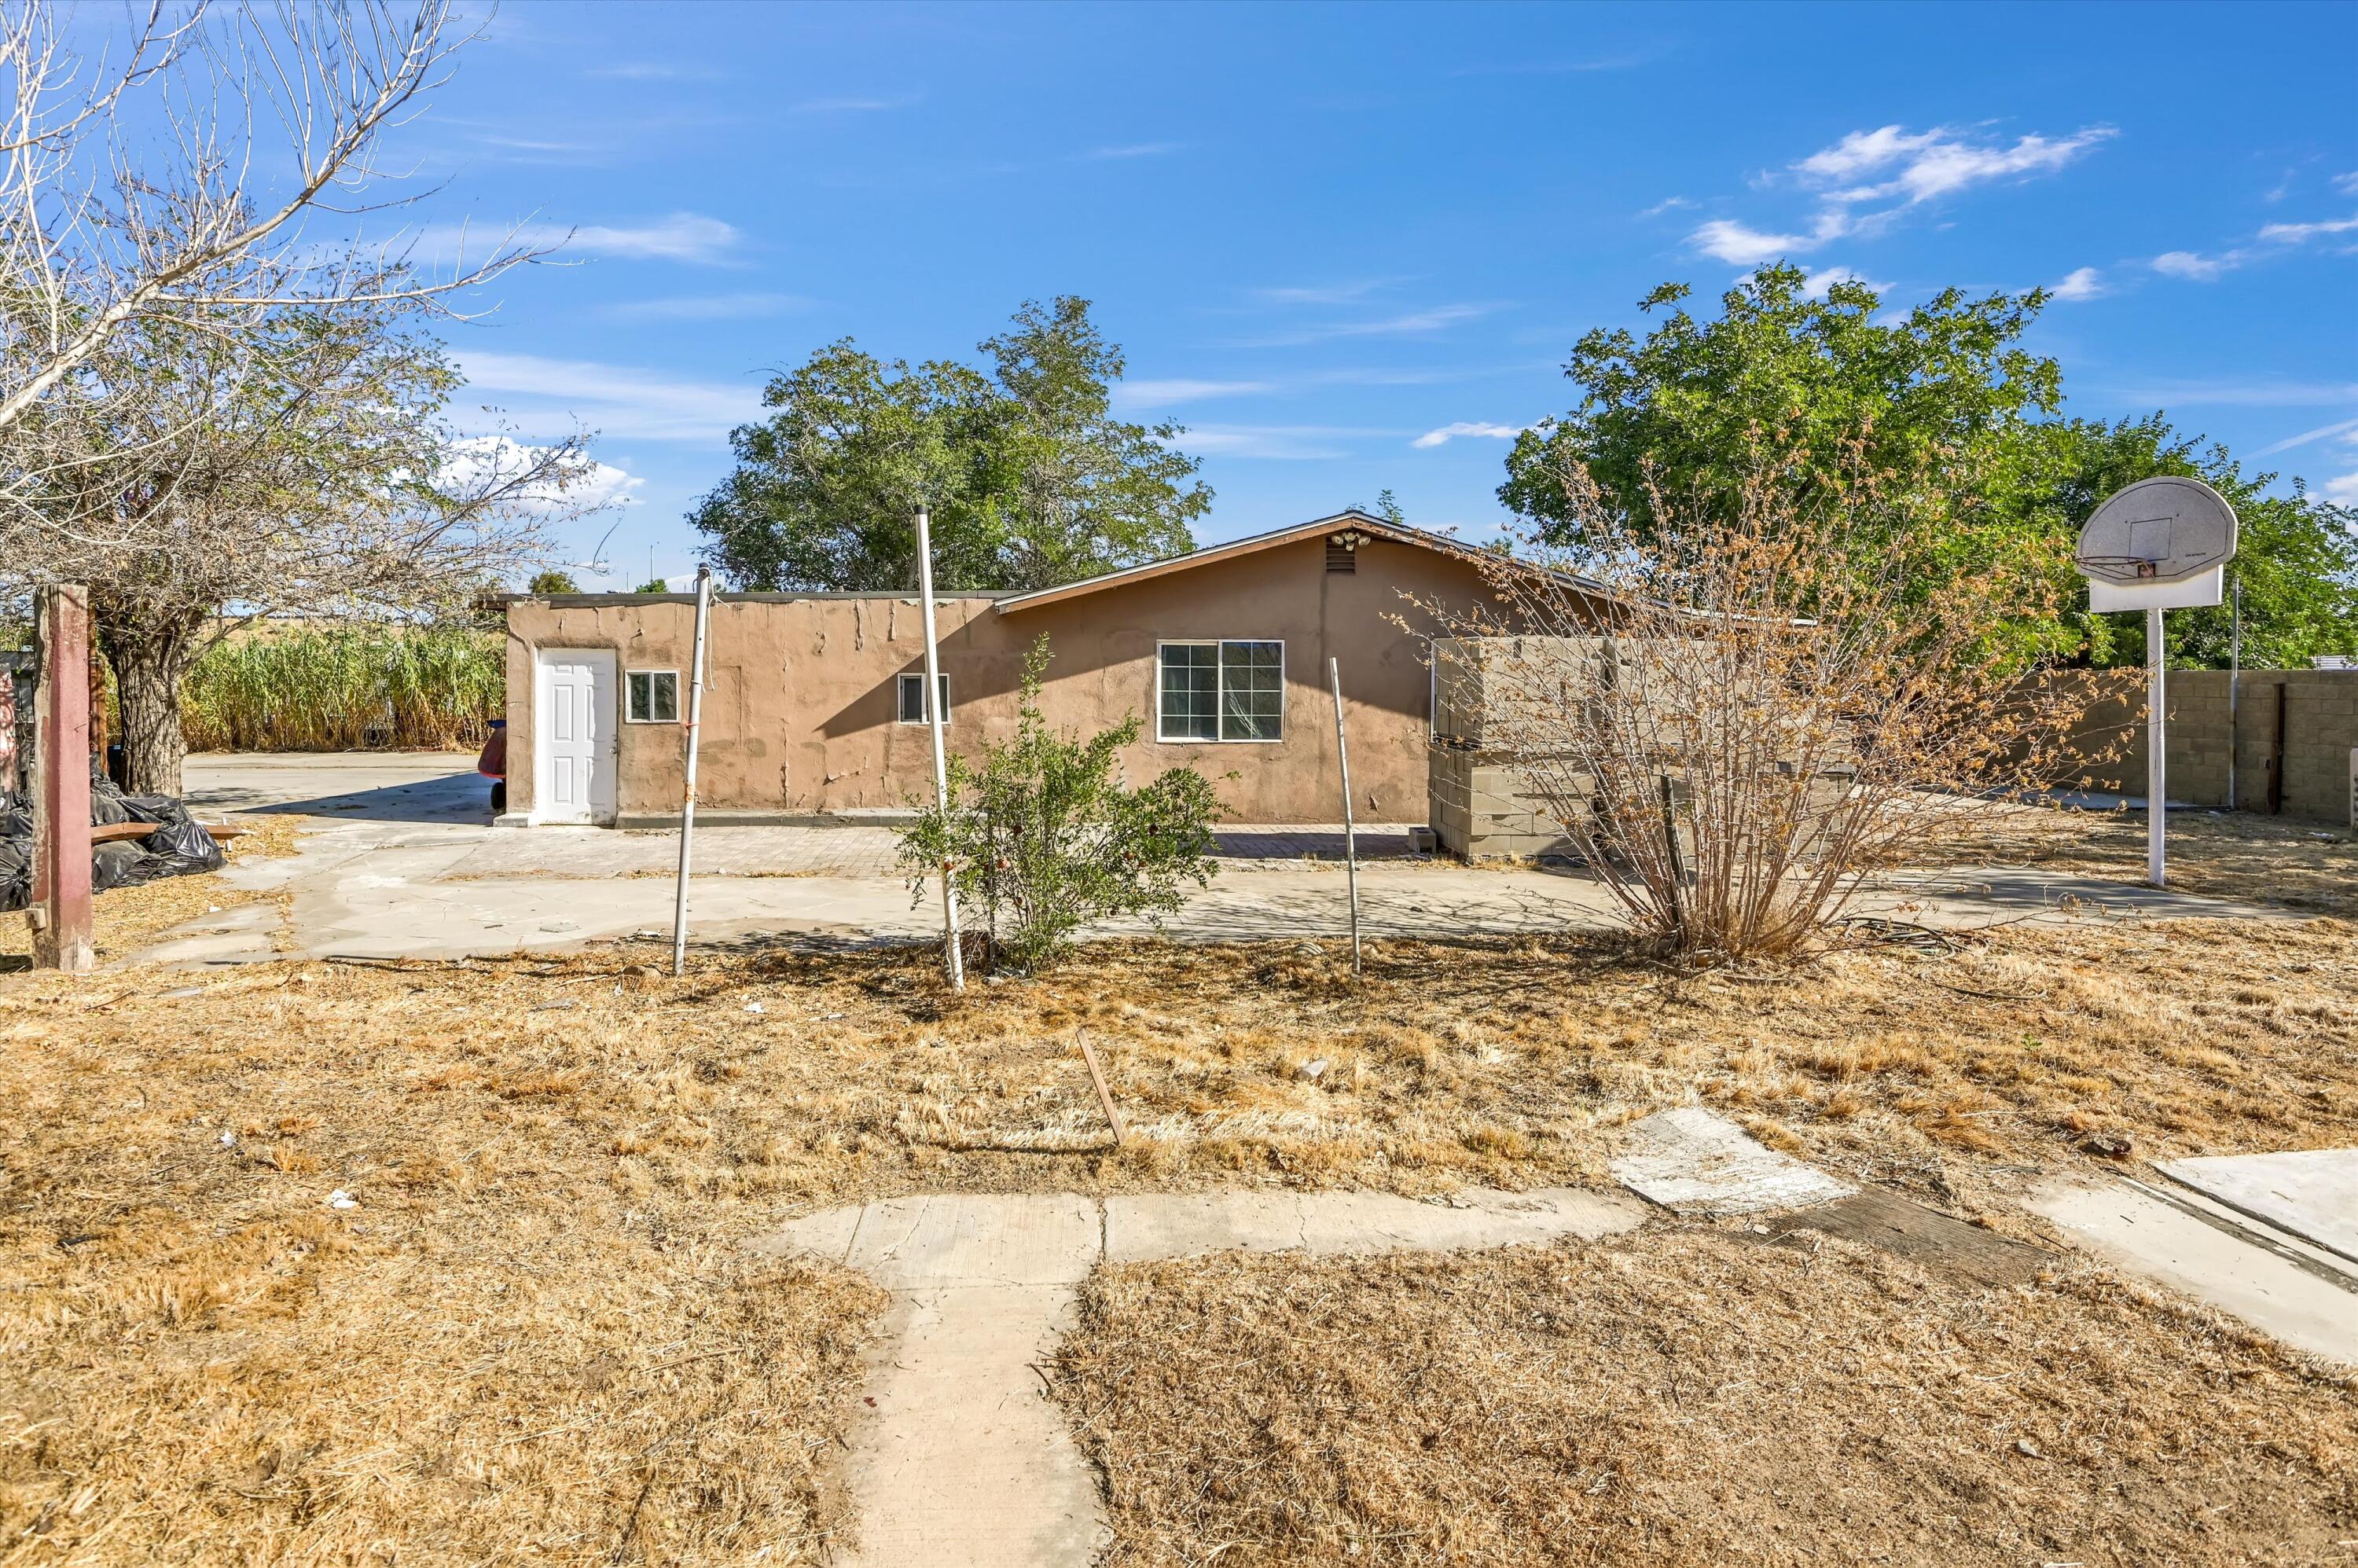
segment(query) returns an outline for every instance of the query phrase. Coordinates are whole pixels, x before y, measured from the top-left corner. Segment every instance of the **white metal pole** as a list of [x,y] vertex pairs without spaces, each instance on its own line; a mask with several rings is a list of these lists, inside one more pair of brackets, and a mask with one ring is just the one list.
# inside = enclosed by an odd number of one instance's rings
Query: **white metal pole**
[[2231,636],[2231,665],[2228,704],[2229,747],[2227,760],[2227,807],[2231,812],[2239,809],[2239,784],[2237,774],[2237,753],[2239,747],[2239,705],[2241,614],[2241,586],[2239,578],[2232,586],[2233,616]]
[[2148,882],[2157,889],[2165,886],[2166,774],[2164,611],[2158,608],[2148,608],[2147,614],[2148,690],[2147,745],[2148,752],[2147,820]]
[[[941,687],[930,554],[928,510],[920,506],[915,515],[925,654],[925,708],[929,728],[937,806],[946,821],[949,806],[943,714],[939,698]],[[953,989],[964,989],[962,956],[950,862],[946,857],[939,870],[942,885],[946,965]]]
[[676,892],[672,971],[675,976],[684,975],[687,928],[687,910],[694,815],[696,806],[700,709],[705,683],[706,650],[712,587],[709,567],[704,565],[698,569],[690,689],[685,726],[685,775]]
[[1345,827],[1353,973],[1357,976],[1361,969],[1359,904],[1357,883],[1356,840],[1342,695],[1337,661],[1330,655],[1330,679],[1335,705]]

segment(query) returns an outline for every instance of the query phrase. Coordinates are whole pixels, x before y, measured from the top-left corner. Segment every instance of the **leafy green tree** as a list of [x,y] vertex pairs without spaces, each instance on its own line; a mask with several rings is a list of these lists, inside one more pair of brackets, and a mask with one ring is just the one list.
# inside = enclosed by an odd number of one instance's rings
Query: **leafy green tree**
[[669,592],[667,580],[661,578],[654,578],[638,586],[633,591],[642,594],[658,594]]
[[1117,758],[1141,732],[1138,715],[1084,741],[1049,728],[1038,703],[1049,652],[1044,635],[1030,650],[1021,689],[1018,730],[1011,742],[949,760],[949,810],[929,804],[901,835],[900,860],[921,903],[928,879],[946,873],[987,965],[1034,971],[1060,957],[1084,925],[1113,916],[1141,914],[1153,919],[1180,908],[1184,883],[1205,886],[1214,873],[1212,825],[1223,813],[1211,782],[1189,768],[1173,768],[1144,786],[1130,788],[1115,774]]
[[[1653,483],[1675,487],[1682,501],[1732,503],[1765,451],[1802,466],[1790,489],[1806,504],[1814,483],[1838,486],[1856,470],[1935,481],[1964,471],[2021,433],[2034,413],[2052,414],[2061,403],[2059,367],[2016,344],[2044,299],[2042,293],[1968,300],[1961,290],[1948,289],[1894,323],[1877,319],[1881,298],[1866,285],[1844,279],[1814,297],[1801,268],[1784,265],[1763,267],[1725,294],[1720,317],[1704,321],[1677,308],[1641,341],[1624,329],[1591,330],[1577,341],[1564,373],[1585,391],[1576,409],[1517,438],[1499,498],[1518,513],[1560,530],[1574,526],[1561,475],[1566,459],[1584,465],[1607,502],[1646,535],[1654,519]],[[1678,305],[1692,293],[1686,284],[1660,286],[1640,304],[1649,312]]]
[[580,591],[577,581],[568,574],[559,569],[546,568],[534,574],[528,585],[528,592],[537,595],[574,594]]
[[1027,301],[1004,332],[979,344],[989,370],[951,362],[882,362],[844,338],[772,382],[763,397],[772,416],[732,433],[736,468],[692,510],[689,520],[712,539],[707,556],[733,580],[753,589],[898,590],[916,584],[913,513],[921,504],[930,508],[936,584],[946,589],[1046,587],[1190,549],[1189,523],[1208,510],[1212,492],[1194,477],[1199,462],[1167,444],[1183,432],[1172,423],[1148,427],[1112,417],[1109,389],[1124,372],[1123,355],[1089,321],[1087,300],[1061,296],[1046,307]]
[[[2238,551],[2228,576],[2243,587],[2244,662],[2248,667],[2299,667],[2320,653],[2358,653],[2358,513],[2312,499],[2297,481],[2292,496],[2267,493],[2276,473],[2245,474],[2223,446],[2178,433],[2159,412],[2137,420],[2060,422],[2039,427],[2037,468],[2046,487],[2025,506],[2026,524],[2070,538],[2104,499],[2136,480],[2165,474],[2201,479],[2220,492],[2238,514]],[[2230,660],[2234,611],[2230,602],[2216,607],[2172,611],[2167,620],[2171,664],[2225,668]],[[2100,665],[2143,663],[2147,654],[2142,614],[2090,615],[2081,589],[2074,623],[2085,633],[2089,662]]]
[[[1580,545],[1579,469],[1637,539],[1657,543],[1657,511],[1675,516],[1730,511],[1768,467],[1803,509],[1872,475],[1885,503],[1861,511],[1895,527],[1887,550],[1928,592],[1966,572],[2037,568],[2053,576],[2061,609],[2020,618],[2007,633],[2025,656],[2106,665],[2142,658],[2142,629],[2134,617],[2093,617],[2068,557],[2081,523],[2109,492],[2158,472],[2199,475],[2222,489],[2244,519],[2236,573],[2245,580],[2246,657],[2289,663],[2353,643],[2353,561],[2350,513],[2309,500],[2264,494],[2274,475],[2244,476],[2223,450],[2176,434],[2160,415],[2116,425],[2061,419],[2061,371],[2018,342],[2047,298],[2042,291],[1971,298],[1952,288],[1892,319],[1870,287],[1843,280],[1814,297],[1799,267],[1762,267],[1724,295],[1720,316],[1704,321],[1677,307],[1642,339],[1623,329],[1592,330],[1576,343],[1565,372],[1585,395],[1575,409],[1517,439],[1499,496],[1554,545]],[[2174,659],[2224,663],[2226,610],[2173,617]],[[1667,283],[1640,303],[1649,312],[1680,306],[1691,290]]]

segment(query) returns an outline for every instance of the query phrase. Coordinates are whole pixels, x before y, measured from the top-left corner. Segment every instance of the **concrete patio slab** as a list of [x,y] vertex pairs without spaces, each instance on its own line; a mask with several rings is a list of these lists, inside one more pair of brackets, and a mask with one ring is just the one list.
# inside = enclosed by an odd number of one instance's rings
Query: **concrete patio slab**
[[1766,1148],[1728,1119],[1699,1108],[1682,1108],[1651,1115],[1631,1126],[1631,1149],[1610,1164],[1615,1178],[1647,1199],[1681,1214],[1736,1215],[1808,1206],[1852,1197],[1858,1189],[1814,1167]]
[[2201,1157],[2156,1162],[2156,1168],[2166,1176],[2228,1207],[2277,1227],[2358,1264],[2358,1149],[2330,1149],[2259,1154]]
[[[190,797],[201,808],[299,812],[317,820],[293,860],[233,865],[233,884],[292,893],[286,930],[207,931],[202,921],[166,935],[155,957],[188,965],[246,962],[283,956],[440,958],[569,948],[644,930],[669,932],[676,838],[670,831],[492,827],[486,787],[467,757],[443,753],[191,758]],[[700,944],[763,940],[849,946],[932,940],[933,915],[892,870],[892,836],[887,827],[763,826],[701,830],[691,903],[692,939]],[[1361,866],[1361,929],[1369,937],[1452,940],[1615,928],[1622,918],[1609,890],[1581,868],[1459,865],[1398,855]],[[1349,930],[1339,833],[1317,824],[1279,828],[1230,825],[1219,874],[1163,928],[1182,942],[1337,939]],[[1896,916],[1944,929],[2008,922],[2081,923],[2132,918],[2300,919],[2299,912],[2028,871],[1999,868],[1881,877],[1854,905],[1855,914]],[[1130,935],[1152,928],[1130,921],[1105,923],[1087,935]]]
[[2036,1190],[2027,1206],[2052,1221],[2071,1240],[2126,1271],[2169,1286],[2245,1321],[2298,1349],[2358,1367],[2358,1293],[2337,1283],[2322,1270],[2307,1268],[2201,1217],[2126,1184],[2057,1182]]

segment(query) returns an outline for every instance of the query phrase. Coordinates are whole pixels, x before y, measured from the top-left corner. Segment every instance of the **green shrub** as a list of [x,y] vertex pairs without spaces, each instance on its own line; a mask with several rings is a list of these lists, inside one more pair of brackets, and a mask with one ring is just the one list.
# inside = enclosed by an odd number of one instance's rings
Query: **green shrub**
[[968,933],[968,949],[989,969],[1038,970],[1065,954],[1077,930],[1095,920],[1136,914],[1153,921],[1181,907],[1184,883],[1206,886],[1214,873],[1212,825],[1224,813],[1211,782],[1192,769],[1175,768],[1134,790],[1115,776],[1116,756],[1141,735],[1138,715],[1086,741],[1050,730],[1038,707],[1042,677],[1050,655],[1044,636],[1027,656],[1017,734],[1010,744],[987,746],[979,759],[951,758],[947,813],[930,805],[901,833],[900,858],[917,903],[946,864]]
[[473,749],[481,745],[506,701],[503,634],[457,623],[417,626],[345,626],[246,637],[217,644],[200,657],[182,684],[182,725],[190,750],[324,751],[376,748]]

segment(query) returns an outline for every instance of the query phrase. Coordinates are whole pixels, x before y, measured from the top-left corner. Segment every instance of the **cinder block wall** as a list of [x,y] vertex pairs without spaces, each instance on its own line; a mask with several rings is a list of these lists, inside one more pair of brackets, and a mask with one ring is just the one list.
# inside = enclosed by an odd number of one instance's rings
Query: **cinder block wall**
[[1430,751],[1428,820],[1443,850],[1468,860],[1519,859],[1576,854],[1576,849],[1543,797],[1530,790],[1524,779],[1495,753],[1437,743]]
[[[2238,805],[2244,811],[2267,811],[2272,777],[2280,781],[2280,812],[2292,816],[2348,823],[2351,799],[2351,752],[2358,743],[2358,670],[2243,671],[2234,730]],[[2170,671],[2166,679],[2166,792],[2169,799],[2221,808],[2228,804],[2229,675],[2222,670]],[[2088,769],[2096,789],[2142,795],[2146,779],[2145,695],[2141,686],[2134,695],[2093,701],[2084,711],[2078,732],[2105,739],[2125,727],[2131,731],[2120,758]]]

